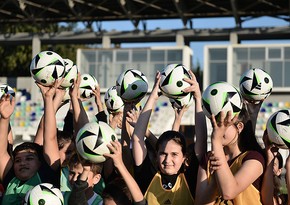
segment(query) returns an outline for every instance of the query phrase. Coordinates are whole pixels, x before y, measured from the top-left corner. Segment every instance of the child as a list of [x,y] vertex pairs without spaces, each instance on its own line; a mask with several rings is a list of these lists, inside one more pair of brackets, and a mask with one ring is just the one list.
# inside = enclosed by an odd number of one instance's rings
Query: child
[[281,194],[281,176],[283,165],[283,159],[280,153],[279,152],[279,148],[270,143],[268,137],[267,130],[265,130],[263,136],[264,146],[265,144],[266,160],[267,166],[264,175],[263,179],[262,192],[262,200],[263,204],[268,205],[269,204],[278,205],[287,204],[287,196],[284,195],[286,194]]
[[250,144],[249,138],[255,139],[252,123],[249,120],[249,116],[246,110],[242,109],[238,116],[233,117],[231,112],[227,113],[222,112],[219,120],[217,121],[213,115],[211,120],[213,128],[211,137],[212,151],[209,160],[204,159],[203,166],[199,166],[198,178],[197,183],[196,204],[228,204],[243,205],[254,204],[256,205],[261,204],[260,192],[261,190],[262,176],[264,169],[264,158],[260,147],[249,149],[249,147],[241,146],[247,143]]
[[[155,80],[155,84],[149,97],[138,119],[133,135],[133,155],[135,164],[138,169],[135,170],[136,177],[137,179],[139,174],[144,179],[143,186],[146,183],[147,190],[145,194],[145,198],[149,204],[193,204],[194,202],[195,178],[197,174],[197,165],[194,166],[194,163],[190,163],[186,170],[184,171],[186,156],[186,145],[184,136],[180,133],[176,131],[166,131],[159,137],[156,144],[157,160],[158,170],[150,169],[145,173],[141,171],[145,161],[147,154],[147,148],[144,141],[144,137],[152,110],[159,96],[158,94],[158,90],[160,79],[160,73],[158,72]],[[190,72],[193,80],[189,80],[191,85],[186,91],[189,92],[193,92],[196,98],[198,110],[201,110],[201,97],[199,88],[192,72]],[[198,124],[199,122],[200,117],[196,117]],[[200,139],[199,142],[203,142]]]
[[72,188],[72,192],[65,192],[64,198],[65,200],[65,204],[73,205],[76,204],[82,204],[97,205],[102,204],[102,197],[93,191],[93,187],[98,183],[101,178],[102,164],[97,164],[86,161],[82,159],[75,153],[70,159],[68,164],[69,170],[69,180]]
[[[117,178],[113,181],[109,183],[108,187],[106,187],[103,194],[104,198],[104,205],[114,204],[123,205],[128,205],[132,204],[145,205],[147,204],[140,189],[132,176],[127,169],[122,159],[122,146],[118,141],[114,141],[110,143],[112,144],[107,145],[111,152],[110,154],[105,154],[103,155],[112,159],[117,170],[120,175],[124,181],[126,185],[127,186],[122,189],[128,189],[130,193],[130,195],[124,191],[120,190],[120,183],[119,186],[116,184],[122,182]],[[110,188],[114,190],[109,190]],[[113,193],[114,191],[118,193]],[[117,195],[115,194],[120,193]]]
[[44,129],[43,146],[30,142],[26,142],[19,145],[13,150],[13,158],[7,151],[8,142],[7,137],[10,117],[13,112],[15,104],[14,98],[10,99],[10,95],[6,95],[1,98],[0,107],[0,112],[1,116],[0,121],[0,152],[1,156],[0,169],[0,178],[6,190],[1,204],[21,204],[26,194],[31,188],[40,183],[45,182],[51,183],[58,187],[59,187],[60,169],[60,164],[59,155],[56,137],[56,133],[55,114],[53,106],[53,98],[57,88],[61,82],[56,81],[54,85],[50,87],[45,87],[37,83],[41,91],[44,102],[44,125],[45,123]]

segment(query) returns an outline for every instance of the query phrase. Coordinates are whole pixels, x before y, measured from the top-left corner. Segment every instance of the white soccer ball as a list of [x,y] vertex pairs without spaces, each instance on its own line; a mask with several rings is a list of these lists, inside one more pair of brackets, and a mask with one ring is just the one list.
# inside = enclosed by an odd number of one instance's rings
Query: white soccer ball
[[180,98],[184,97],[188,94],[182,91],[182,90],[190,86],[191,85],[182,79],[187,78],[191,78],[189,73],[189,69],[183,65],[181,64],[168,64],[161,72],[161,76],[159,88],[164,95],[170,98]]
[[60,86],[63,88],[68,88],[72,86],[74,82],[77,77],[78,73],[78,69],[76,65],[69,59],[64,59],[65,65],[65,72],[63,78],[64,79]]
[[97,80],[93,75],[89,74],[83,74],[81,75],[80,90],[80,94],[81,98],[86,99],[88,99],[94,96],[93,91],[96,87],[97,86],[99,85]]
[[104,101],[107,108],[110,113],[114,113],[122,111],[124,106],[124,103],[120,96],[118,96],[116,88],[116,86],[111,86],[106,92],[104,97]]
[[231,111],[234,116],[240,112],[242,108],[242,98],[239,92],[235,87],[230,84],[226,82],[217,82],[208,86],[205,90],[202,95],[202,107],[203,111],[208,118],[211,118],[212,114],[218,119],[221,112],[222,111],[226,112]]
[[117,136],[114,130],[106,123],[101,121],[99,122],[90,122],[86,124],[81,128],[77,134],[76,139],[76,147],[78,152],[82,157],[83,158],[92,162],[99,163],[103,162],[107,159],[102,155],[105,153],[110,153],[110,152],[107,146],[111,141],[113,141],[117,140]]
[[52,51],[43,51],[39,53],[32,59],[32,61],[30,65],[30,71],[33,78],[39,83],[45,86],[49,86],[53,84],[54,83],[56,79],[61,79],[63,76],[65,72],[65,65],[64,61],[61,56],[56,53]]
[[169,100],[173,108],[180,109],[184,106],[187,107],[191,106],[193,104],[194,100],[194,98],[193,93],[188,93],[185,97],[178,99],[169,98]]
[[261,69],[257,68],[247,70],[245,73],[243,73],[240,79],[239,85],[241,94],[246,100],[255,102],[256,101],[260,101],[265,99],[271,94],[273,86],[273,82],[271,76],[265,71]]
[[141,71],[134,69],[129,69],[124,72],[120,74],[116,82],[116,87],[117,93],[122,99],[125,102],[140,101],[146,94],[148,90],[148,82],[146,77]]
[[27,193],[25,197],[25,200],[24,205],[63,205],[64,203],[64,199],[62,194],[60,190],[49,183],[42,183],[38,185],[37,185],[28,192]]
[[0,98],[5,94],[9,94],[13,97],[15,97],[15,93],[14,89],[7,84],[0,84]]
[[284,149],[289,149],[290,147],[290,110],[286,109],[284,109],[276,112],[271,115],[268,120],[266,125],[269,138],[270,141],[278,147]]

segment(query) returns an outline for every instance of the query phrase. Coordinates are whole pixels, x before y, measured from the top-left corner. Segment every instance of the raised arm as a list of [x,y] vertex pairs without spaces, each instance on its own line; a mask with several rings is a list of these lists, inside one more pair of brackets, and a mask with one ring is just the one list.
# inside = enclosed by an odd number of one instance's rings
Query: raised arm
[[[57,110],[61,107],[63,98],[65,94],[65,90],[61,89],[62,88],[57,88],[56,91],[55,95],[53,99],[53,104],[55,112],[56,115]],[[44,115],[43,115],[38,126],[38,127],[34,140],[34,142],[40,145],[43,145],[44,126]]]
[[10,117],[12,114],[14,110],[15,105],[15,101],[14,96],[11,100],[9,93],[8,95],[5,94],[0,100],[0,116],[1,114],[0,123],[0,154],[1,158],[0,163],[0,180],[2,181],[6,175],[8,171],[13,165],[12,159],[7,150],[8,142],[8,135],[9,129]]
[[100,85],[96,86],[94,90],[92,90],[95,97],[95,102],[97,106],[98,112],[102,112],[104,111],[103,106],[103,104],[101,98],[100,86],[98,86]]
[[[220,121],[219,119],[218,123],[213,115],[211,121],[212,119],[213,130],[211,138],[212,142],[212,149],[214,152],[215,157],[219,159],[220,163],[220,168],[215,171],[215,176],[219,189],[220,193],[224,200],[234,199],[237,195],[243,191],[255,181],[258,177],[262,175],[263,171],[263,167],[262,163],[257,160],[252,159],[250,160],[246,160],[235,174],[233,174],[228,164],[223,145],[223,139],[225,134],[227,130],[230,126],[235,126],[236,132],[240,132],[242,128],[242,123],[235,125],[236,121],[237,123],[238,116],[232,117],[232,113],[227,113],[221,112]],[[238,133],[232,133],[235,141]],[[228,150],[230,146],[238,146],[230,144]]]
[[266,159],[266,168],[264,173],[262,185],[261,194],[262,203],[265,205],[272,205],[274,204],[273,200],[274,194],[274,183],[273,176],[274,178],[273,172],[273,168],[274,164],[275,154],[273,151],[277,152],[278,150],[277,148],[273,147],[274,146],[270,144],[267,133],[267,130],[265,130],[263,136],[263,140],[265,145]]
[[158,100],[158,94],[160,78],[160,74],[161,73],[157,72],[155,80],[155,83],[151,93],[147,100],[147,101],[144,107],[141,112],[134,130],[132,138],[133,146],[133,156],[135,163],[137,166],[141,165],[145,158],[147,154],[147,151],[145,143],[144,138],[147,128],[152,111],[153,110],[157,100]]
[[183,79],[188,82],[191,86],[185,89],[184,91],[187,92],[192,92],[194,96],[195,104],[195,133],[196,137],[194,149],[195,149],[195,153],[199,161],[202,159],[207,151],[207,138],[208,136],[207,131],[206,118],[203,112],[202,107],[202,97],[200,87],[194,74],[190,69],[190,71],[191,79]]
[[132,196],[134,202],[140,202],[145,199],[138,185],[132,176],[127,169],[123,162],[122,157],[122,145],[117,141],[113,141],[108,146],[111,152],[111,154],[103,154],[107,157],[109,157],[113,159],[114,165],[117,169],[120,175],[121,175],[125,182]]
[[72,88],[70,89],[70,93],[71,101],[73,109],[74,121],[75,135],[87,122],[88,124],[89,120],[85,110],[82,104],[82,102],[80,98],[79,88],[81,80],[80,73],[78,73],[78,76],[74,83]]
[[285,176],[286,180],[286,185],[287,189],[288,199],[287,205],[290,205],[290,151],[289,154],[286,160],[285,169],[286,167],[286,172]]
[[[127,113],[126,119],[130,124],[131,126],[135,128],[136,124],[140,114],[141,110],[141,108],[139,109],[135,109],[131,110],[128,112]],[[145,134],[145,136],[146,138],[153,148],[154,147],[156,146],[157,138],[149,129],[148,127]]]
[[54,84],[50,87],[46,87],[38,83],[37,84],[41,91],[44,103],[44,125],[43,146],[44,158],[49,165],[55,170],[59,169],[60,165],[60,159],[58,146],[57,141],[57,130],[55,112],[53,101],[54,95],[55,97],[56,89],[58,88],[62,81],[60,81],[56,80]]

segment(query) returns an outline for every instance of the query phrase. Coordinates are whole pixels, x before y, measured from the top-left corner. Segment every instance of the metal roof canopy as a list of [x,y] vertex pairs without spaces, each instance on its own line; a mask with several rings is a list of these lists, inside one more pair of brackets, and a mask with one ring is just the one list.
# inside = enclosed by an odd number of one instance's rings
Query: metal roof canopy
[[118,20],[130,20],[137,29],[140,21],[159,19],[181,19],[185,28],[189,23],[189,27],[192,27],[192,20],[196,18],[219,17],[234,17],[237,29],[242,26],[243,21],[257,17],[268,16],[279,18],[289,21],[290,10],[289,12],[290,5],[289,0],[200,0],[0,0],[0,24],[8,23],[13,24],[25,23],[40,24],[62,22],[86,22],[89,28],[95,22]]

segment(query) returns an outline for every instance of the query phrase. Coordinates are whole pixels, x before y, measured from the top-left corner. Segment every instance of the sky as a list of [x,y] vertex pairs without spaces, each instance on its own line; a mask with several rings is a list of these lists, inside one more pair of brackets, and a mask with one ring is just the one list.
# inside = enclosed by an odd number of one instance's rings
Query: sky
[[[200,29],[223,28],[235,28],[235,23],[234,18],[203,18],[199,19],[192,19],[194,29]],[[242,25],[243,28],[256,27],[261,27],[284,26],[289,26],[290,23],[284,20],[276,18],[270,17],[260,17],[258,18],[254,18],[243,22]],[[159,27],[161,29],[180,29],[184,28],[181,19],[175,19],[171,20],[166,19],[166,20],[146,20],[147,30],[153,30]],[[194,67],[199,63],[202,68],[203,64],[203,49],[205,45],[226,45],[230,43],[227,41],[222,41],[214,42],[191,42],[190,45],[194,52],[193,61]],[[114,30],[121,31],[125,31],[134,30],[133,24],[129,21],[106,21],[102,23],[102,29],[109,31]],[[138,43],[121,44],[121,47],[126,48],[138,47],[159,46],[171,46],[176,45],[175,42],[169,43]],[[273,40],[271,41],[264,40],[262,41],[243,41],[242,44],[248,44],[281,43],[290,42],[290,41]],[[139,24],[139,29],[142,30],[142,21]],[[82,28],[83,24],[79,24],[78,28]]]

